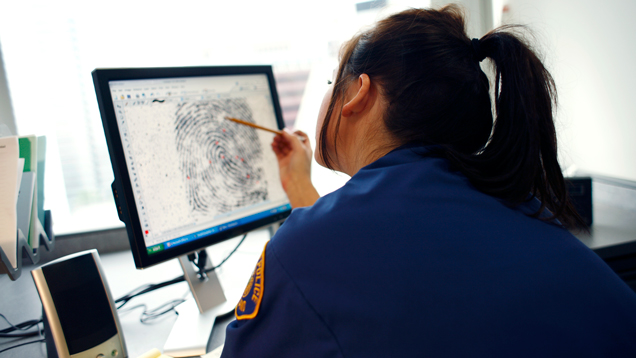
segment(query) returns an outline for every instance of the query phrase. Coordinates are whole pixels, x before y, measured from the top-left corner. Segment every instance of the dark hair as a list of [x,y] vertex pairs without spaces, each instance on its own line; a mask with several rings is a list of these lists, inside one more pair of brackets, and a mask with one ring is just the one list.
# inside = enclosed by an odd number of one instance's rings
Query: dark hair
[[[319,152],[326,166],[333,169],[333,161],[328,152],[326,135],[331,117],[348,84],[365,72],[377,84],[388,105],[383,119],[386,127],[398,144],[419,143],[435,146],[437,155],[447,158],[453,167],[465,174],[478,190],[516,205],[526,201],[531,194],[539,198],[543,205],[533,216],[547,220],[558,219],[567,227],[579,226],[584,223],[569,200],[563,176],[557,160],[556,134],[553,119],[553,109],[556,104],[556,90],[552,77],[522,37],[513,32],[520,27],[503,27],[489,32],[476,43],[467,38],[462,10],[455,4],[439,9],[411,9],[398,13],[378,22],[374,28],[359,34],[343,46],[340,63],[331,100],[320,133]],[[488,79],[478,63],[484,57],[491,59],[495,75],[494,99],[496,116],[494,122]],[[333,151],[337,155],[336,141],[341,117],[337,116]],[[553,215],[541,215],[546,207]]]

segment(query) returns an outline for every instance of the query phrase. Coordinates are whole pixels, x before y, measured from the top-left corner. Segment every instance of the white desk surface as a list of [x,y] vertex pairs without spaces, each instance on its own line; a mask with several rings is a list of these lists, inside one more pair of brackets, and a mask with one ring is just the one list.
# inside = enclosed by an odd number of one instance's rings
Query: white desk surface
[[[128,311],[124,308],[145,304],[151,309],[171,300],[183,297],[190,292],[187,283],[181,282],[146,294],[133,299],[118,312],[120,319],[129,357],[135,358],[153,348],[162,349],[177,315],[171,312],[149,323],[142,323],[138,320],[143,309],[139,308]],[[139,286],[150,283],[159,283],[184,274],[176,259],[144,270],[137,270],[134,265],[133,257],[129,251],[101,255],[102,264],[114,299],[121,297]],[[0,311],[14,324],[33,319],[40,319],[42,307],[30,273],[26,267],[18,281],[11,281],[7,275],[0,275]],[[222,284],[225,290],[243,290],[269,236],[268,230],[261,230],[249,234],[243,244],[225,264],[217,270]],[[46,357],[46,347],[44,343],[35,343],[1,353],[3,358],[18,357]],[[213,264],[221,262],[234,248],[240,238],[235,238],[210,247],[208,252]],[[218,326],[211,333],[211,339],[208,344],[208,352],[219,346],[224,342],[225,326],[233,320],[230,315],[220,321]],[[38,339],[33,337],[21,340],[0,338],[0,350],[16,344]],[[6,327],[6,322],[0,322],[0,328]]]
[[636,212],[603,203],[594,204],[594,222],[590,229],[590,234],[582,232],[575,234],[581,241],[593,250],[599,250],[618,245],[628,244],[636,241]]

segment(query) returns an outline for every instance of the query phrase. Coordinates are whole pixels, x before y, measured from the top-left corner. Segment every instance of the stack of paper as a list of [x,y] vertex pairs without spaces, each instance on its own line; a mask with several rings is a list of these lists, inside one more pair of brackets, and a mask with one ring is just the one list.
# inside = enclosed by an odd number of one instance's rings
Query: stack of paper
[[44,137],[27,136],[23,137],[9,136],[0,139],[0,246],[14,268],[17,268],[17,232],[20,230],[32,248],[38,248],[39,242],[38,221],[44,222],[43,195],[44,154],[46,142]]
[[18,141],[18,137],[8,137],[4,138],[0,138],[0,246],[5,253],[14,268],[17,268],[17,219],[16,210],[19,187],[23,168],[19,166],[20,162]]
[[[136,358],[172,358],[172,357],[161,353],[158,349],[155,348],[145,353],[138,357]],[[222,345],[211,352],[200,357],[202,358],[220,358],[224,345]]]
[[37,181],[36,185],[37,191],[37,212],[38,218],[41,224],[45,226],[43,203],[44,205],[44,181],[45,165],[46,143],[46,136],[41,136],[37,138]]
[[[19,156],[25,160],[24,167],[24,172],[23,176],[26,175],[29,181],[31,177],[26,173],[31,173],[35,177],[37,174],[37,157],[38,151],[37,146],[38,142],[36,136],[32,135],[28,136],[19,137],[19,143],[20,151]],[[28,197],[31,197],[31,211],[29,215],[29,227],[28,232],[22,232],[28,239],[29,245],[33,248],[37,248],[39,243],[39,237],[37,229],[38,208],[37,195],[33,195],[33,193],[37,193],[37,181],[34,181],[34,187],[29,189]],[[25,200],[24,198],[19,198],[20,201]]]

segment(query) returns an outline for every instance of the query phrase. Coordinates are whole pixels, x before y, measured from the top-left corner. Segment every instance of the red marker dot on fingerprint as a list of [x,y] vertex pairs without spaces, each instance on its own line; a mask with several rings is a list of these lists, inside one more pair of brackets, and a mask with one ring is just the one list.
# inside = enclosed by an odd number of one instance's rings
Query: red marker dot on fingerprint
[[250,178],[250,176],[251,175],[247,174],[247,178]]
[[190,176],[187,176],[188,181],[190,178]]
[[223,132],[226,132],[226,129],[222,129]]
[[216,145],[220,144],[218,143],[220,142],[216,141]]
[[221,155],[221,158],[224,159],[226,157],[223,155]]
[[243,162],[244,160],[244,158],[239,159]]
[[211,162],[213,161],[209,160],[209,164],[213,163]]
[[146,229],[145,234],[148,235],[149,233],[148,229],[147,231]]

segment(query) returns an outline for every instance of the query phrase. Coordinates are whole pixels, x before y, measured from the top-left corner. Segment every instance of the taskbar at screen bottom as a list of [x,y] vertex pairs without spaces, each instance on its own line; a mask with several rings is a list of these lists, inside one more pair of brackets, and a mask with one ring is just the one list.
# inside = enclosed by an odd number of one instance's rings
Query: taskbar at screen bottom
[[245,217],[196,232],[158,244],[148,247],[147,250],[148,255],[152,255],[171,248],[211,235],[222,232],[229,229],[262,219],[269,216],[286,211],[291,210],[291,204],[287,204]]

